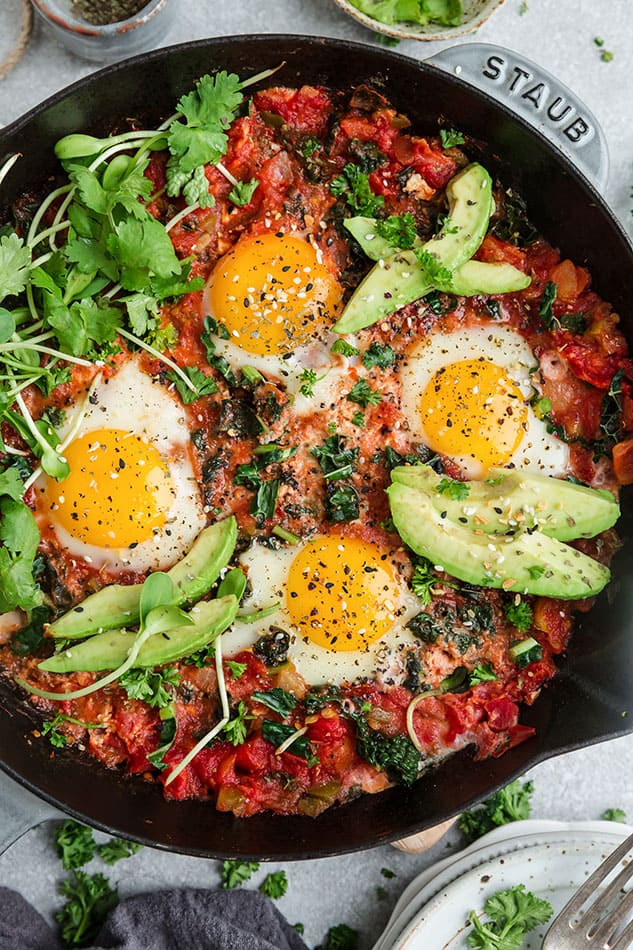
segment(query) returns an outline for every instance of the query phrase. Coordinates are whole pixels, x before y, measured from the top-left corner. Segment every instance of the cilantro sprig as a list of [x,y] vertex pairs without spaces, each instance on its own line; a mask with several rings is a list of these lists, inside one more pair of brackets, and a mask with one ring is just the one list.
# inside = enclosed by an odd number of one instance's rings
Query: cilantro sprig
[[526,890],[522,883],[506,890],[498,892],[485,901],[484,911],[489,920],[484,922],[474,909],[468,916],[475,930],[468,937],[469,946],[481,950],[518,950],[523,944],[523,938],[536,927],[547,922],[553,914],[553,909],[550,903]]

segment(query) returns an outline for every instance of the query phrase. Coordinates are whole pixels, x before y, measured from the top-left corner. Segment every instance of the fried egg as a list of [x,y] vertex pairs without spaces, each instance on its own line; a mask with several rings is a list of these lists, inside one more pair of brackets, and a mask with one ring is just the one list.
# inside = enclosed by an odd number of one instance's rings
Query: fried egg
[[547,431],[546,422],[537,418],[530,404],[533,389],[530,372],[538,362],[525,340],[511,328],[502,326],[486,326],[435,334],[418,342],[408,351],[399,371],[402,393],[402,407],[412,433],[433,450],[454,460],[468,478],[482,478],[491,467],[511,467],[553,476],[565,474],[569,468],[569,447]]
[[[225,358],[234,370],[250,365],[263,374],[280,378],[295,399],[294,412],[301,416],[331,403],[346,373],[344,360],[331,354],[330,347],[337,337],[329,331],[341,306],[342,289],[322,260],[322,252],[307,240],[295,235],[265,233],[243,237],[216,265],[209,279],[204,297],[205,312],[226,329],[229,338],[213,337],[217,355]],[[317,375],[310,387],[311,397],[302,394],[307,369]]]
[[238,618],[223,640],[225,653],[230,655],[253,645],[259,637],[268,633],[272,624],[290,633],[289,658],[309,683],[353,681],[361,677],[384,676],[404,667],[403,651],[419,645],[404,624],[421,609],[418,600],[406,587],[393,551],[370,542],[332,532],[319,535],[296,546],[272,550],[256,542],[239,558],[248,575],[250,590],[241,610],[243,616],[279,603],[279,609],[272,615],[250,623]]
[[[144,373],[136,360],[130,359],[111,378],[101,381],[92,394],[79,430],[63,452],[71,472],[62,482],[42,475],[36,483],[37,514],[43,533],[52,532],[71,556],[113,571],[160,569],[173,564],[187,552],[206,522],[190,458],[190,438],[183,406],[178,399]],[[71,416],[60,433],[62,441],[74,422]]]

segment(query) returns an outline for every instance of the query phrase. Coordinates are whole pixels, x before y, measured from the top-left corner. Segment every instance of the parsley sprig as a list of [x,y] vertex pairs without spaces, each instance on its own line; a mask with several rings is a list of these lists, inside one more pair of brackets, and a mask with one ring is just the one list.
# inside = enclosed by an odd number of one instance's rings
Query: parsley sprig
[[483,910],[489,919],[484,923],[474,909],[468,916],[475,930],[468,937],[469,946],[481,950],[518,950],[522,946],[525,935],[538,926],[547,922],[553,914],[553,909],[550,903],[525,890],[523,883],[498,892],[486,900]]

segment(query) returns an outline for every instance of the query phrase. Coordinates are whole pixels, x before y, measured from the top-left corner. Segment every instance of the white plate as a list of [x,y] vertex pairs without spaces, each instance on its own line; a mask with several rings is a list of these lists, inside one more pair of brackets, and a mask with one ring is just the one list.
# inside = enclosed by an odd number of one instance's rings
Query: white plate
[[[531,891],[550,902],[556,914],[596,867],[633,829],[627,825],[610,822],[578,822],[570,823],[535,821],[525,821],[494,830],[459,854],[446,859],[416,878],[403,893],[383,934],[375,945],[373,950],[464,950],[468,947],[467,936],[471,929],[467,916],[473,908],[481,913],[486,899],[498,891],[522,883]],[[535,930],[525,944],[526,950],[538,950],[546,930]]]

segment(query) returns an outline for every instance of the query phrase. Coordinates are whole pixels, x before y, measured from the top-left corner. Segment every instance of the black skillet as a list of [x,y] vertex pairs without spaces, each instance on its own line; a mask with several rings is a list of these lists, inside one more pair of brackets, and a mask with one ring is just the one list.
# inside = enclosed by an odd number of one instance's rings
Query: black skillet
[[[522,721],[537,728],[536,737],[499,758],[476,763],[468,750],[447,760],[409,789],[398,787],[328,811],[317,819],[266,815],[240,820],[217,812],[209,802],[167,803],[157,786],[110,771],[72,750],[52,752],[50,744],[31,735],[37,724],[30,709],[7,680],[0,682],[0,766],[7,774],[51,804],[95,826],[161,848],[209,857],[302,858],[340,854],[406,837],[456,813],[545,758],[628,732],[632,718],[625,717],[633,691],[633,649],[631,633],[633,610],[631,505],[626,504],[619,530],[625,545],[614,561],[614,581],[588,614],[579,618],[569,655],[560,661],[560,673],[531,708],[523,710]],[[205,72],[222,68],[246,76],[286,61],[274,81],[291,86],[306,83],[344,88],[376,78],[397,109],[409,116],[417,133],[435,132],[439,118],[489,144],[486,165],[526,197],[530,215],[543,234],[567,256],[591,269],[596,290],[619,311],[628,340],[633,341],[630,283],[633,255],[628,241],[597,192],[555,144],[485,92],[476,89],[439,68],[367,46],[340,41],[287,36],[237,37],[184,44],[117,64],[59,93],[0,133],[0,160],[16,150],[24,155],[0,188],[0,202],[7,203],[54,172],[53,143],[73,130],[102,134],[129,117],[161,119],[173,112],[175,102]],[[548,107],[555,116],[565,104],[552,108],[551,90],[530,92],[524,75],[510,88],[515,75],[504,52],[467,45],[457,48],[474,56],[475,79],[495,93],[502,87],[546,123]],[[562,119],[559,135],[586,165],[600,150],[600,138],[588,120],[571,128],[575,113]],[[18,806],[36,801],[21,792],[13,797]],[[2,779],[7,803],[13,786]],[[522,88],[532,96],[516,96]]]

